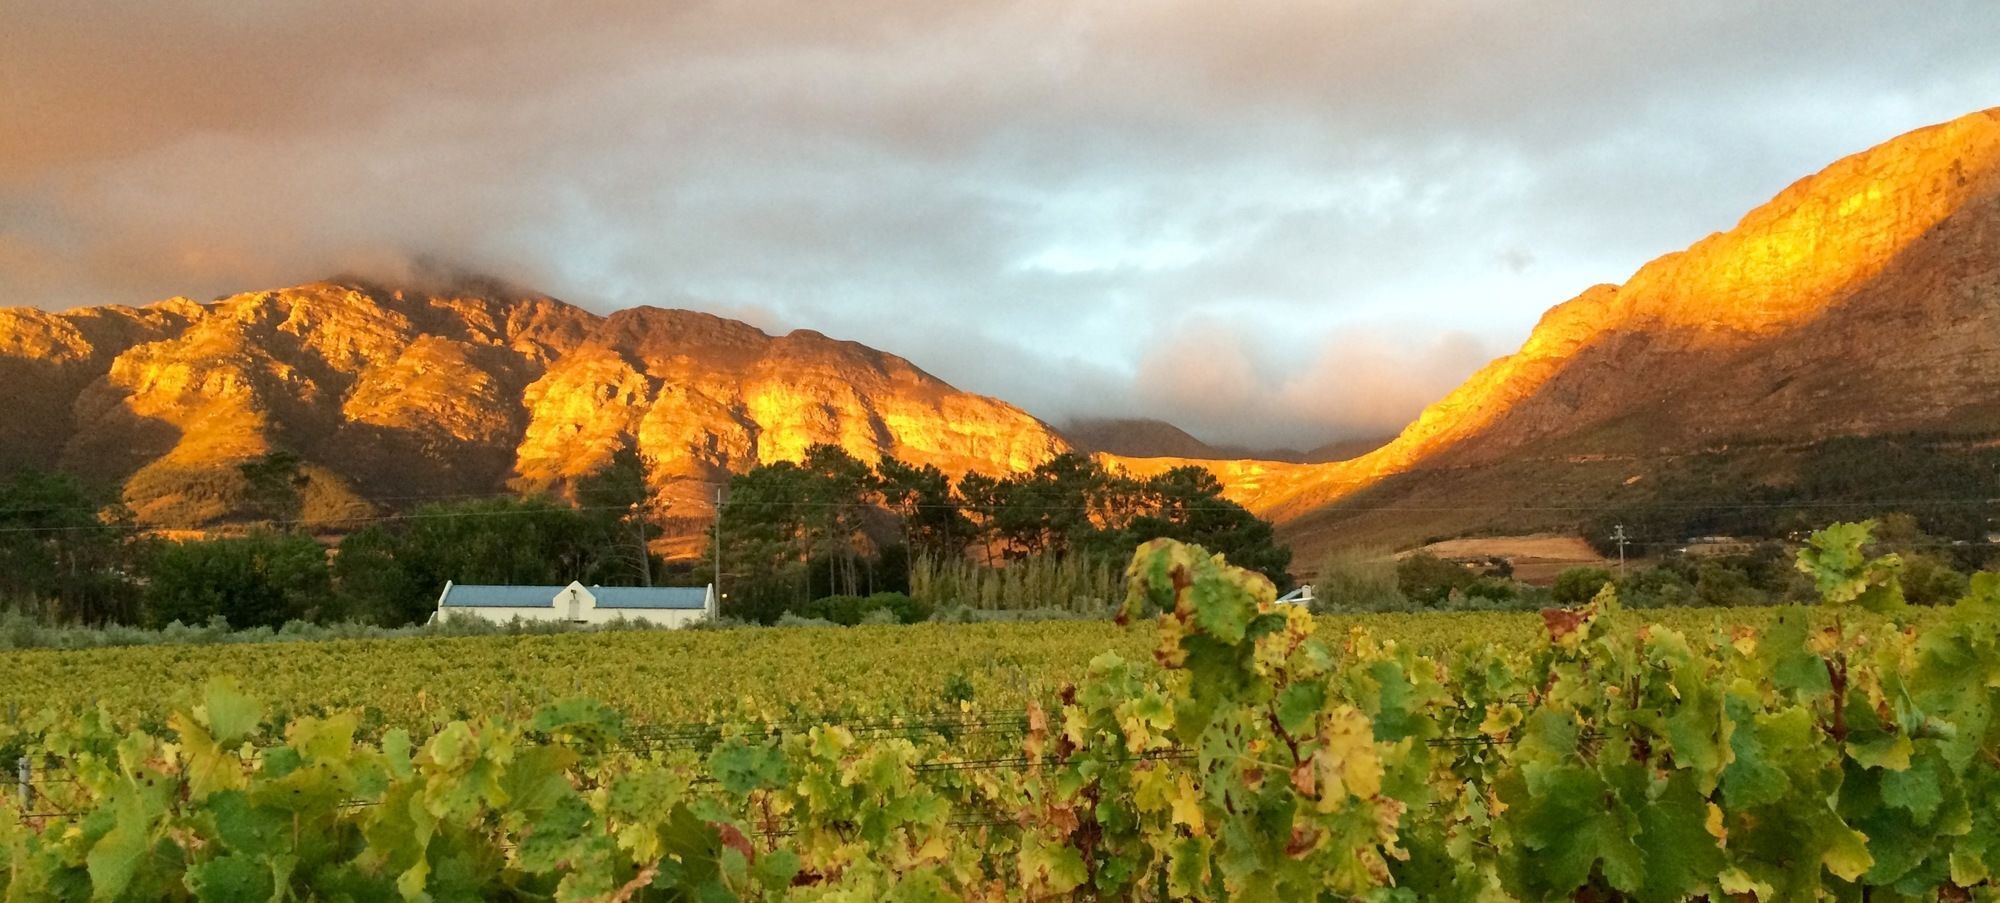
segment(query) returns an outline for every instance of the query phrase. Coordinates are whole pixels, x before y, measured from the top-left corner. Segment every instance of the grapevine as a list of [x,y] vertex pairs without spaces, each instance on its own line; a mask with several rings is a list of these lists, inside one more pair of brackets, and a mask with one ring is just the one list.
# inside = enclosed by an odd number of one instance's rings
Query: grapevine
[[236,679],[211,678],[155,722],[109,707],[47,708],[17,730],[14,741],[43,778],[0,804],[0,893],[11,899],[322,899],[1607,900],[1998,899],[2000,855],[2000,575],[1979,575],[1955,607],[1920,617],[1902,603],[1897,561],[1864,555],[1867,525],[1839,525],[1817,535],[1798,563],[1822,594],[1823,610],[1774,610],[1754,625],[1711,619],[1666,624],[1622,609],[1609,588],[1584,608],[1540,618],[1532,641],[1443,643],[1275,606],[1269,582],[1193,547],[1162,541],[1139,548],[1129,569],[1123,640],[1048,687],[906,708],[824,712],[749,704],[693,710],[679,723],[579,697],[408,723],[349,707],[268,706]]

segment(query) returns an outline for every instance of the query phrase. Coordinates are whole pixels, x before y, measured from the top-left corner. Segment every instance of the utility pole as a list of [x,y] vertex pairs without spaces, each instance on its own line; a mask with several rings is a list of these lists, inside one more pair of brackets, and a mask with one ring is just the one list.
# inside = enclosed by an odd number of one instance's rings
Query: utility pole
[[721,610],[722,590],[721,580],[722,572],[722,524],[723,490],[719,486],[716,491],[714,510],[714,535],[712,545],[714,564],[712,581],[718,616]]
[[643,501],[636,501],[630,507],[636,535],[638,561],[642,579],[642,586],[649,587],[653,586],[650,562],[650,554],[647,542],[647,527],[644,515]]
[[1617,543],[1619,563],[1619,575],[1621,579],[1625,576],[1625,547],[1629,539],[1622,524],[1616,524],[1611,538]]

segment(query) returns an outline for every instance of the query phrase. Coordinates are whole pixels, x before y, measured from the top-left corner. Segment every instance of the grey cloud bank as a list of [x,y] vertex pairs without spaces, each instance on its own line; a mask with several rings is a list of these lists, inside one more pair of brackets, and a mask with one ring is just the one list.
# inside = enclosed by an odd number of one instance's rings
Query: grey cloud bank
[[645,303],[744,315],[767,329],[811,328],[897,352],[960,386],[1010,399],[1051,420],[1077,414],[1162,416],[1216,442],[1302,446],[1392,431],[1487,360],[1512,348],[1545,308],[1722,227],[1796,178],[1905,130],[2000,102],[2000,3],[1454,2],[792,3],[734,2],[526,4],[3,4],[11,51],[0,58],[0,123],[0,175],[0,303],[55,307],[262,288],[429,254],[496,273],[601,311]]

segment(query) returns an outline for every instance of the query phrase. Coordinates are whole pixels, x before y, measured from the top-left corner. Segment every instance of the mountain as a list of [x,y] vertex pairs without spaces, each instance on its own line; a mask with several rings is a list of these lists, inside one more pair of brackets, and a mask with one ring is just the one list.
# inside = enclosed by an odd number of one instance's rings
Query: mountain
[[[1518,351],[1491,363],[1381,447],[1332,463],[1205,457],[1225,453],[1160,422],[1120,421],[1072,430],[1100,459],[1142,475],[1186,462],[1214,469],[1235,499],[1277,521],[1304,561],[1338,543],[1399,544],[1468,533],[1579,529],[1593,514],[1664,499],[1698,483],[1736,497],[1856,470],[1923,476],[1952,454],[1994,453],[1958,485],[2000,497],[2000,108],[1906,134],[1800,180],[1726,230],[1646,264],[1623,284],[1594,286],[1548,312]],[[143,522],[200,525],[228,517],[243,488],[236,464],[280,447],[301,453],[314,480],[310,509],[331,515],[441,495],[560,485],[599,469],[626,444],[652,460],[655,498],[679,515],[701,513],[713,483],[756,463],[793,457],[814,442],[835,442],[863,459],[889,454],[956,472],[1024,470],[1072,446],[1019,408],[954,389],[895,356],[805,331],[773,337],[739,322],[683,311],[637,308],[602,318],[555,299],[481,280],[421,288],[340,279],[198,303],[185,299],[57,312],[0,308],[0,468],[30,463],[116,481]],[[1844,449],[1849,466],[1820,467],[1829,449]]]
[[1148,418],[1074,418],[1061,424],[1057,430],[1078,451],[1124,458],[1151,458],[1156,457],[1215,460],[1250,459],[1299,463],[1315,463],[1345,460],[1378,448],[1390,440],[1386,437],[1336,440],[1306,451],[1287,449],[1255,449],[1238,445],[1215,445],[1204,441],[1165,421]]
[[1227,458],[1241,456],[1226,454],[1168,422],[1149,418],[1074,418],[1059,424],[1059,432],[1076,450],[1087,453],[1102,453],[1131,457]]
[[1279,521],[1303,552],[1349,541],[1414,543],[1420,536],[1577,526],[1582,514],[1643,498],[1669,478],[1700,468],[1734,468],[1746,487],[1806,479],[1800,463],[1811,450],[1835,440],[1870,437],[1973,449],[2000,440],[2000,108],[1915,131],[1841,160],[1792,185],[1728,230],[1646,264],[1622,285],[1598,285],[1547,312],[1518,352],[1490,363],[1383,447],[1347,462],[1305,467],[1242,460],[1220,467],[1238,500]]
[[230,518],[244,488],[237,464],[280,448],[299,453],[311,477],[307,516],[344,516],[380,504],[399,508],[425,498],[556,486],[602,469],[618,449],[631,444],[650,462],[654,498],[680,516],[704,512],[715,483],[758,463],[796,458],[812,443],[835,443],[867,461],[888,454],[954,472],[1023,470],[1069,448],[1050,428],[1015,407],[955,389],[898,357],[806,330],[774,337],[742,323],[701,313],[641,307],[602,317],[546,296],[479,279],[421,289],[338,279],[198,303],[181,297],[141,307],[104,306],[53,313],[31,308],[0,309],[0,432],[0,470],[26,465],[60,469],[119,484],[141,523],[193,526]]
[[1395,437],[1387,436],[1364,436],[1364,437],[1335,440],[1296,454],[1277,457],[1276,460],[1288,461],[1296,463],[1326,463],[1344,461],[1364,455],[1388,444]]

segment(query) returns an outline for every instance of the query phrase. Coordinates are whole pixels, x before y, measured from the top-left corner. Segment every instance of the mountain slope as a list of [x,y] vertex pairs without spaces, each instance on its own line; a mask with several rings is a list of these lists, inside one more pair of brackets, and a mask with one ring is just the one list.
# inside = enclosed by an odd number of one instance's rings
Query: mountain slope
[[1255,459],[1299,463],[1333,462],[1348,459],[1378,448],[1387,442],[1387,438],[1368,438],[1336,440],[1308,450],[1251,449],[1240,445],[1216,445],[1203,441],[1169,422],[1147,418],[1075,418],[1061,424],[1058,431],[1078,451],[1127,458],[1159,457],[1214,460]]
[[1224,459],[1238,457],[1216,448],[1168,422],[1149,418],[1074,418],[1059,425],[1060,432],[1073,447],[1085,453],[1104,453],[1134,457],[1163,457]]
[[0,467],[49,466],[119,483],[142,523],[196,525],[228,518],[241,481],[236,464],[280,447],[300,452],[321,488],[398,507],[426,497],[550,487],[600,470],[620,446],[633,445],[650,462],[655,496],[681,514],[698,514],[714,483],[756,463],[795,458],[813,443],[831,442],[868,461],[889,454],[956,472],[1022,470],[1068,448],[1046,425],[1004,403],[958,391],[897,357],[804,331],[774,338],[744,324],[692,312],[639,308],[602,318],[549,297],[478,280],[439,290],[400,289],[344,279],[232,296],[205,304],[177,298],[141,308],[105,307],[50,313],[30,308],[0,309],[0,404],[22,415],[0,421]]
[[1736,227],[1649,263],[1621,286],[1596,286],[1547,313],[1519,351],[1492,363],[1423,414],[1389,445],[1351,461],[1295,470],[1238,493],[1253,508],[1289,522],[1288,533],[1312,546],[1359,536],[1469,530],[1546,518],[1522,512],[1555,504],[1599,503],[1678,457],[1741,443],[1809,444],[1835,437],[1918,433],[1976,437],[2000,436],[2000,108],[1910,133],[1835,163],[1748,214]]

